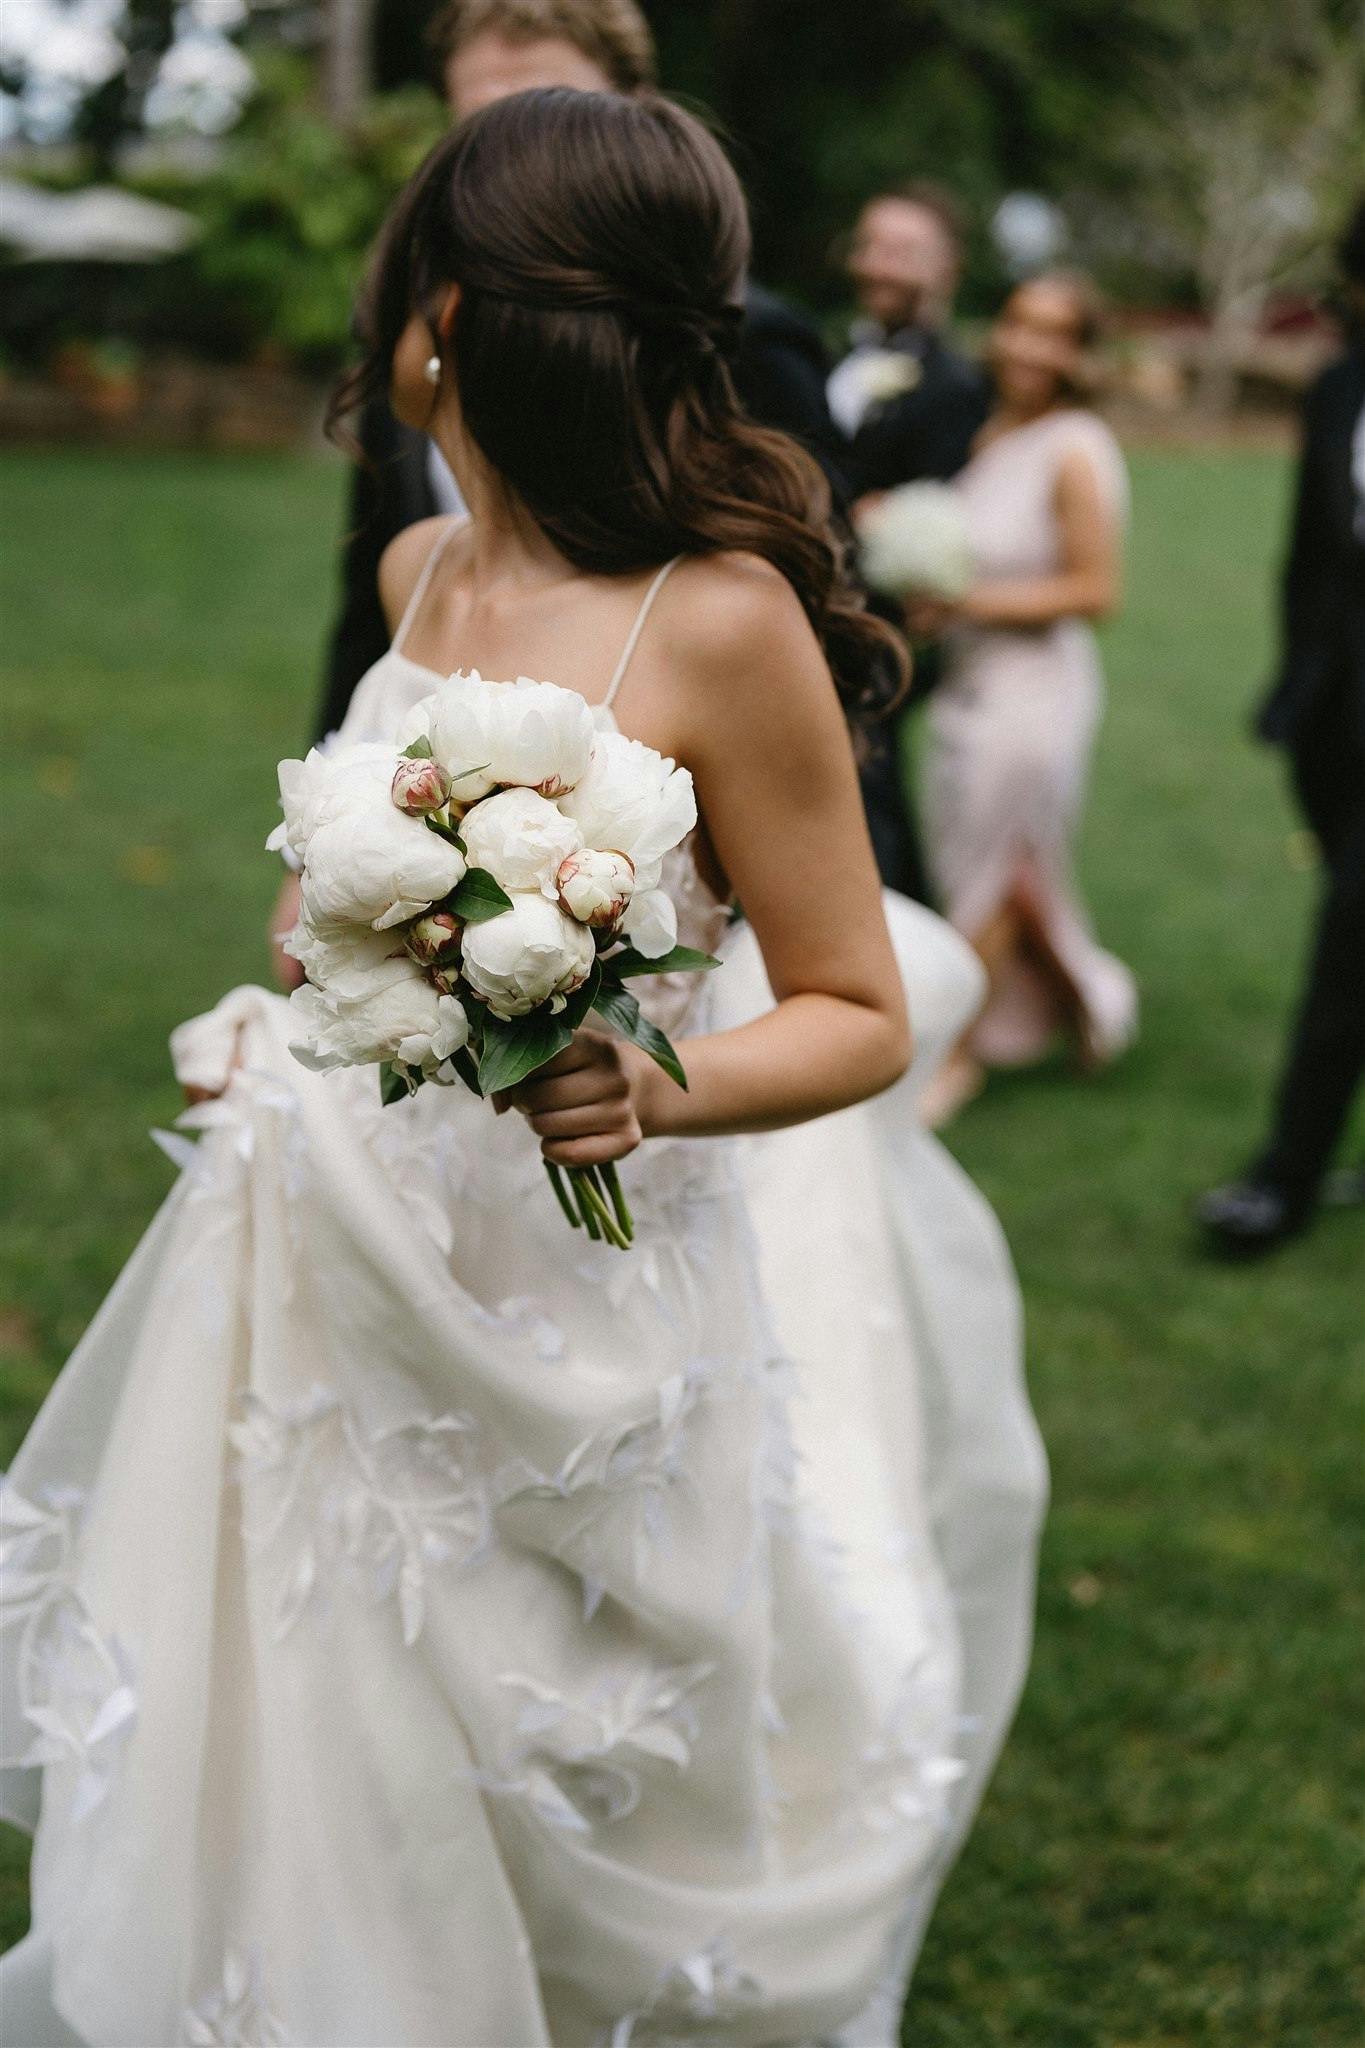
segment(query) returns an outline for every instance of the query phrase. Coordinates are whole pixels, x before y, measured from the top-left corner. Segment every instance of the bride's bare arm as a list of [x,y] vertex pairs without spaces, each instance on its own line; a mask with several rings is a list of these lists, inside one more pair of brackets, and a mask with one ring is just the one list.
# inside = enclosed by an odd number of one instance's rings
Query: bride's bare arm
[[777,572],[746,557],[692,565],[679,574],[666,621],[670,690],[678,690],[676,752],[692,769],[708,838],[758,940],[777,1001],[771,1013],[739,1029],[689,1041],[680,1050],[690,1086],[685,1093],[644,1056],[596,1033],[584,1033],[562,1060],[516,1094],[552,1157],[566,1164],[597,1163],[630,1150],[642,1135],[703,1135],[777,1128],[840,1109],[885,1089],[905,1070],[911,1048],[902,987],[890,943],[847,730],[826,663],[793,592]]

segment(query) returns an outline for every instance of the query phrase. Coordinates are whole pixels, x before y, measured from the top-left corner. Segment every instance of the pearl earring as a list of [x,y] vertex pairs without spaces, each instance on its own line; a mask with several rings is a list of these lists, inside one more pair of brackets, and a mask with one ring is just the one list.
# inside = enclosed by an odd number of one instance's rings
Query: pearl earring
[[433,386],[439,385],[442,375],[442,363],[439,355],[433,354],[426,362],[424,368],[424,375],[427,381]]

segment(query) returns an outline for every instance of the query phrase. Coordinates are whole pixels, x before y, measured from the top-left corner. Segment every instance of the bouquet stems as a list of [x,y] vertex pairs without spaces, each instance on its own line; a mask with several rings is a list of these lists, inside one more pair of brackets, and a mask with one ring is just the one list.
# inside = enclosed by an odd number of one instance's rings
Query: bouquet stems
[[562,1168],[553,1162],[545,1161],[546,1172],[562,1212],[573,1228],[583,1227],[594,1242],[604,1240],[618,1249],[628,1249],[634,1238],[633,1220],[622,1190],[615,1165],[611,1162],[602,1168]]
[[600,1171],[601,1180],[605,1183],[605,1190],[610,1199],[618,1225],[629,1243],[634,1241],[634,1222],[621,1185],[615,1162],[608,1162]]

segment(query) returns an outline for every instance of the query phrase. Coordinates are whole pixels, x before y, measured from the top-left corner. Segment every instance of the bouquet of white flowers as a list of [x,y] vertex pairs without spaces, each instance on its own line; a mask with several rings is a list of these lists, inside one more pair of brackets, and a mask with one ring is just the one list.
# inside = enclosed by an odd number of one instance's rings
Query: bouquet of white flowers
[[[401,1100],[425,1083],[463,1083],[484,1097],[513,1087],[558,1055],[593,1012],[687,1086],[677,1054],[625,985],[633,977],[712,967],[711,956],[677,945],[676,907],[659,884],[664,856],[684,840],[697,821],[691,776],[652,749],[594,724],[590,708],[576,692],[527,679],[491,684],[475,673],[455,676],[416,708],[395,746],[360,742],[279,764],[283,821],[266,843],[290,854],[301,870],[301,915],[286,945],[307,978],[290,999],[300,1027],[293,1054],[313,1070],[376,1063],[384,1102]],[[632,1223],[614,1167],[562,1170],[547,1162],[549,1177],[569,1223],[621,1247],[631,1241]]]
[[856,522],[862,572],[870,587],[899,599],[924,598],[953,604],[962,598],[972,582],[972,563],[967,529],[960,496],[947,484],[923,481],[900,486],[874,501]]

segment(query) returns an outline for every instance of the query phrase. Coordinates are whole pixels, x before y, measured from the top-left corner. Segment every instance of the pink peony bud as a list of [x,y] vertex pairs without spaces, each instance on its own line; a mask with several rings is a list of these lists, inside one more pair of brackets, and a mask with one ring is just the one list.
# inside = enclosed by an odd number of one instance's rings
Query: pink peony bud
[[632,897],[636,871],[629,857],[618,851],[586,848],[568,856],[560,865],[556,878],[559,901],[563,909],[579,922],[595,930],[607,930],[618,924]]
[[442,809],[451,795],[451,781],[444,769],[434,760],[423,758],[402,758],[394,774],[391,788],[392,800],[398,808],[411,814],[421,815]]
[[422,917],[409,927],[404,935],[407,951],[411,958],[424,967],[429,967],[453,953],[459,944],[461,925],[449,912],[435,912]]

